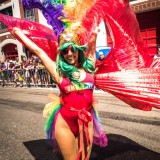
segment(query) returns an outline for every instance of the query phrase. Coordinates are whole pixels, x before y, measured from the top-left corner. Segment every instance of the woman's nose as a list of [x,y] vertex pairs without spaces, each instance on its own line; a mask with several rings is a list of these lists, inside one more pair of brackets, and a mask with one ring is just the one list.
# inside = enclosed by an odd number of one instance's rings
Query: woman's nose
[[68,54],[66,55],[72,55],[74,53],[70,50],[68,50]]

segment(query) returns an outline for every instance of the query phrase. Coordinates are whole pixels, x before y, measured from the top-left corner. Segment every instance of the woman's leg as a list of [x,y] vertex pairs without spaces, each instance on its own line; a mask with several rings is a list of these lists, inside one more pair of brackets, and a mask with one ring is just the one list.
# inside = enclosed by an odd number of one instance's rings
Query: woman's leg
[[68,125],[59,113],[55,126],[55,136],[60,149],[65,160],[76,160],[76,146],[77,142],[76,144],[76,139],[72,132],[71,131]]

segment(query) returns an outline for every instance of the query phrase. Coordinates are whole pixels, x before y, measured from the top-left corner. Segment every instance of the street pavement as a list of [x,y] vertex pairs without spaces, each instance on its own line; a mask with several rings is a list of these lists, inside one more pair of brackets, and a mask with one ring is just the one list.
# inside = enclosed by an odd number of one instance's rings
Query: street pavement
[[[49,102],[47,96],[50,92],[56,95],[60,95],[58,89],[54,88],[16,88],[0,88],[0,119],[1,123],[0,132],[0,143],[2,144],[0,147],[0,160],[61,160],[60,155],[55,154],[56,152],[51,146],[47,144],[45,139],[45,135],[43,128],[45,121],[42,117],[42,111],[45,104]],[[103,148],[93,145],[92,152],[90,160],[156,160],[160,159],[160,136],[159,138],[160,132],[159,128],[160,122],[160,114],[158,109],[153,109],[152,111],[146,112],[142,111],[132,108],[124,103],[113,96],[107,93],[100,90],[95,90],[94,93],[96,105],[104,127],[107,133],[109,141],[108,147]]]
[[[109,113],[108,117],[109,116],[113,115],[117,115],[117,117],[123,115],[123,117],[126,117],[134,119],[139,118],[146,121],[147,124],[147,119],[152,122],[160,125],[160,110],[155,108],[152,109],[152,111],[144,111],[137,109],[131,107],[122,101],[110,94],[101,90],[94,90],[95,104],[96,107],[97,105],[97,109],[103,116],[107,113]],[[34,103],[43,103],[44,105],[49,102],[50,102],[47,96],[50,93],[52,93],[58,96],[59,94],[59,90],[56,88],[37,88],[31,87],[33,88],[16,88],[16,91],[23,92],[26,90],[26,91],[36,95],[43,95],[47,97],[41,102],[38,101],[40,100],[35,98],[31,100]],[[22,100],[20,97],[13,97],[17,95],[16,94],[9,98],[13,99]],[[15,90],[15,88],[10,87],[8,88],[2,88],[0,89],[11,90]],[[26,100],[24,99],[23,99],[24,102]],[[3,96],[0,97],[3,98]]]

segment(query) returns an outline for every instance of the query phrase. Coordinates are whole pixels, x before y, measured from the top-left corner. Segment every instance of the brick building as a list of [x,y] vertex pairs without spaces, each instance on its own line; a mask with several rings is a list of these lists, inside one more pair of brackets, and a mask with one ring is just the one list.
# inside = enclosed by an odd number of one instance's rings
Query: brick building
[[[160,19],[159,21],[160,13],[160,0],[131,0],[130,4],[135,12],[139,23],[140,24],[141,34],[143,38],[145,43],[147,44],[149,51],[149,52],[152,56],[156,54],[156,51],[157,45],[160,45]],[[19,42],[8,32],[5,26],[1,23],[0,24],[0,60],[3,60],[7,58],[9,59],[13,59],[18,56],[20,59],[21,55],[25,55],[28,57],[30,56],[30,52]],[[35,21],[42,24],[47,25],[45,18],[42,16],[41,12],[36,9],[35,9],[31,11],[25,10],[22,6],[21,0],[1,0],[0,3],[0,13],[6,14],[12,16],[19,18],[24,18]]]

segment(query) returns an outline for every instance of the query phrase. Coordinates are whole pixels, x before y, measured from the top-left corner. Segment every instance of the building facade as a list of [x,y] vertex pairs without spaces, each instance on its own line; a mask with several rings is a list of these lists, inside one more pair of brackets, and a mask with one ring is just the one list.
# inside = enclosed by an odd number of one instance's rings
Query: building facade
[[157,50],[160,45],[160,0],[133,0],[135,1],[131,1],[131,3],[130,3],[133,9],[136,14],[137,19],[139,23],[141,34],[141,35],[143,39],[145,44],[147,44],[148,49],[148,53],[152,56],[154,56],[157,52]]
[[[141,34],[143,38],[144,42],[148,47],[149,53],[153,56],[156,54],[158,45],[160,45],[160,19],[159,21],[160,13],[160,0],[131,0],[130,4],[135,12],[140,26]],[[20,60],[22,55],[24,55],[28,57],[30,56],[30,52],[19,42],[8,32],[5,26],[1,23],[0,24],[0,60],[2,61],[6,59],[16,59],[14,58],[18,56]],[[1,0],[0,3],[0,13],[1,13],[19,18],[25,18],[48,26],[46,21],[41,12],[36,9],[35,9],[31,11],[25,10],[22,5],[21,0]],[[110,40],[103,41],[107,44],[108,47]],[[106,33],[105,32],[102,34],[106,36]]]
[[[0,22],[0,61],[4,61],[6,59],[14,59],[17,57],[21,58],[22,55],[29,57],[31,53],[19,42],[10,34],[3,23]],[[23,18],[47,25],[47,23],[41,12],[36,9],[35,9],[31,11],[25,10],[23,7],[21,0],[1,0],[0,3],[0,13],[4,14],[18,18]]]

